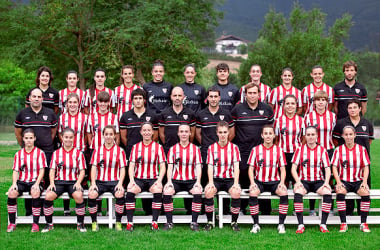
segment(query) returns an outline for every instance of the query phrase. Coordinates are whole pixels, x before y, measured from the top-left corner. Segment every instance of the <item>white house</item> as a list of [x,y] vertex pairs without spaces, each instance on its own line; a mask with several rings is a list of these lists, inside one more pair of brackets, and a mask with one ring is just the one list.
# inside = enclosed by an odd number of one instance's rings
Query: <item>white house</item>
[[216,44],[216,51],[220,53],[231,54],[238,54],[238,46],[243,44],[247,46],[249,42],[250,41],[237,37],[238,36],[228,35],[226,36],[222,35],[221,37],[215,40]]

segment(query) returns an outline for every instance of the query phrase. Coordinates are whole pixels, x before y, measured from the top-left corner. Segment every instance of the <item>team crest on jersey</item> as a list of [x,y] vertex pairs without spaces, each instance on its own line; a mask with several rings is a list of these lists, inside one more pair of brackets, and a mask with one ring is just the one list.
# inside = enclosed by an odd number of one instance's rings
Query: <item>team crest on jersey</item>
[[118,103],[121,104],[123,103],[124,99],[124,97],[120,97]]
[[53,93],[49,93],[49,97],[52,98],[54,97],[54,94]]
[[287,132],[287,128],[285,127],[281,129],[280,132],[282,134],[286,134]]
[[167,93],[167,88],[164,88],[161,90],[165,93]]
[[224,120],[224,115],[220,115],[219,118],[220,116],[220,120]]
[[302,166],[305,167],[306,167],[309,162],[309,161],[310,160],[306,159],[302,162]]
[[95,124],[94,129],[94,131],[97,131],[99,129],[100,131],[100,127],[99,124]]
[[48,116],[47,115],[43,115],[43,119],[46,121],[48,118]]
[[148,121],[150,121],[151,117],[147,116],[146,119],[146,121],[150,122]]
[[228,94],[231,98],[233,94],[233,92],[232,91],[228,91]]
[[309,101],[310,104],[313,103],[314,98],[312,96],[311,98],[310,96]]
[[259,167],[262,167],[264,162],[264,159],[260,159],[258,162]]
[[184,114],[183,117],[186,121],[188,119],[188,115]]
[[264,110],[259,110],[259,114],[262,115],[264,114]]
[[278,101],[278,104],[281,106],[283,104],[284,100],[285,99],[282,99]]
[[366,131],[366,126],[362,126],[362,130],[365,131]]
[[360,93],[360,89],[355,89],[355,91],[358,95]]
[[345,159],[342,163],[342,166],[345,168],[347,168],[348,161],[346,160]]
[[195,95],[198,95],[199,94],[199,90],[194,90]]
[[32,117],[27,116],[27,117],[24,118],[28,120]]

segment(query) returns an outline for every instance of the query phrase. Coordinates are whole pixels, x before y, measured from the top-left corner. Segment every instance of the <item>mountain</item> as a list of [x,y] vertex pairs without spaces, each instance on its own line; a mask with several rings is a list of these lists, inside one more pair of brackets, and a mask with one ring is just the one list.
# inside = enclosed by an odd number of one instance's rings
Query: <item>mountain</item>
[[[341,17],[344,13],[348,13],[352,16],[352,20],[354,24],[351,28],[349,37],[345,42],[346,47],[352,50],[362,50],[379,51],[380,37],[380,17],[379,13],[380,7],[380,0],[375,0],[298,0],[299,4],[306,10],[314,8],[318,8],[327,14],[326,21],[328,28],[334,23],[336,19]],[[216,7],[224,13],[224,19],[220,21],[220,25],[217,27],[216,32],[218,37],[223,34],[230,34],[235,35],[253,42],[257,39],[258,34],[264,22],[264,17],[271,7],[278,12],[283,12],[287,18],[290,12],[293,8],[295,1],[287,0],[225,0],[223,5]]]

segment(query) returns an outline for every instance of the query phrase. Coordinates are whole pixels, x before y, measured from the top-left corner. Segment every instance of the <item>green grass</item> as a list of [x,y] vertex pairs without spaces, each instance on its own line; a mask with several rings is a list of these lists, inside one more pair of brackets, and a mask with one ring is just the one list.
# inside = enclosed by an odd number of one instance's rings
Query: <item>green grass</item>
[[[100,231],[96,233],[88,232],[84,234],[77,232],[74,225],[56,225],[55,229],[47,234],[30,234],[31,225],[18,225],[14,233],[6,233],[7,219],[6,196],[4,195],[11,183],[11,168],[14,154],[19,148],[15,146],[0,146],[0,207],[1,211],[0,230],[1,248],[6,249],[120,249],[128,248],[137,249],[256,249],[364,249],[377,249],[380,241],[380,225],[370,225],[372,232],[368,234],[364,234],[359,231],[358,225],[350,225],[348,233],[342,234],[338,233],[338,225],[329,225],[330,234],[320,234],[317,225],[307,225],[305,235],[295,235],[296,225],[286,225],[287,233],[284,235],[278,235],[275,225],[261,225],[262,230],[257,236],[249,233],[251,225],[241,225],[241,232],[237,233],[231,231],[227,223],[223,229],[216,228],[210,232],[191,232],[188,225],[176,225],[172,231],[168,232],[161,231],[157,232],[151,232],[148,225],[136,225],[134,233],[117,232],[104,225],[100,225]],[[380,189],[380,141],[374,141],[371,148],[372,156],[371,172],[373,188]],[[380,201],[374,201],[371,207],[380,207]],[[59,206],[61,202],[57,201],[55,205]]]
[[2,132],[4,133],[0,133],[0,141],[16,141],[14,132]]

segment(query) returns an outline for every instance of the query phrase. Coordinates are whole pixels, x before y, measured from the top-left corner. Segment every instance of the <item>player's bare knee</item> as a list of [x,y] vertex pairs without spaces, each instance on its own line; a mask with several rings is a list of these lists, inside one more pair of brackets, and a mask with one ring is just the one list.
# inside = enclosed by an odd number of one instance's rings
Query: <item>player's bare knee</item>
[[37,191],[33,190],[32,192],[31,190],[31,195],[33,199],[39,198],[40,196],[40,191],[39,190]]
[[56,193],[52,191],[49,191],[46,193],[45,200],[52,201],[56,199],[57,197]]
[[74,199],[76,203],[82,203],[83,201],[83,193],[78,191],[77,191],[73,193],[72,196]]
[[8,197],[13,199],[17,198],[19,194],[18,191],[14,190],[8,192]]
[[119,190],[120,191],[116,191],[115,194],[115,198],[120,198],[124,197],[124,192]]
[[95,191],[90,191],[88,195],[89,199],[96,199],[98,197],[98,193]]

